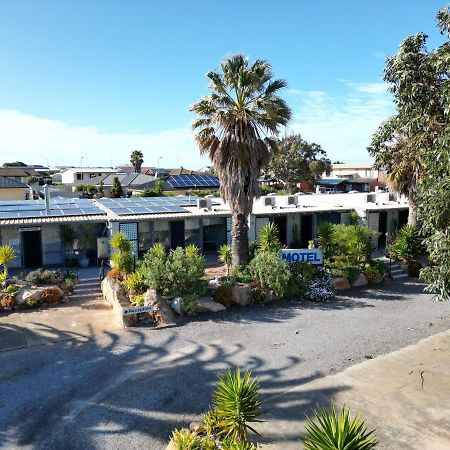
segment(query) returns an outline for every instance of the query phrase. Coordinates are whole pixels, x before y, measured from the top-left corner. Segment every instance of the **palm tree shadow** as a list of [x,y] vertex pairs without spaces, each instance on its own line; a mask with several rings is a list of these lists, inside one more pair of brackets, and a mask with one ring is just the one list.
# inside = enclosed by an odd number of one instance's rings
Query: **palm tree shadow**
[[[163,448],[174,429],[187,426],[190,421],[198,419],[210,406],[211,395],[218,373],[237,366],[249,370],[261,380],[263,397],[271,401],[271,411],[296,421],[298,409],[312,405],[320,392],[305,394],[292,389],[321,376],[320,372],[294,379],[287,379],[283,376],[286,370],[298,368],[303,361],[297,357],[288,358],[277,366],[270,364],[271,354],[248,354],[244,345],[215,342],[204,344],[191,344],[178,351],[171,349],[178,335],[170,329],[162,339],[157,333],[147,334],[141,331],[131,331],[129,336],[132,342],[124,345],[119,334],[108,333],[99,338],[93,334],[87,339],[74,339],[73,334],[47,328],[47,332],[66,339],[50,346],[42,346],[17,350],[17,357],[7,366],[3,366],[0,390],[1,397],[7,400],[0,411],[0,418],[6,431],[0,437],[0,446],[31,446],[35,448],[55,448],[88,449],[104,448],[104,439],[113,434],[115,443],[129,442],[130,436],[140,436],[149,448]],[[6,361],[8,351],[0,354]],[[288,391],[288,396],[284,399],[280,394]]]

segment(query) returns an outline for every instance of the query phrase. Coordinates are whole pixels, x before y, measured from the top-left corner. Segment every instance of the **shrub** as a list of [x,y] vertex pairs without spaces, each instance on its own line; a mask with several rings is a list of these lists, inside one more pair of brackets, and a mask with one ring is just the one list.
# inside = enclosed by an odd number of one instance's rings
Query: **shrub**
[[257,418],[262,415],[260,389],[258,380],[251,380],[251,374],[248,370],[242,377],[239,368],[234,371],[228,370],[225,376],[220,376],[213,397],[213,404],[214,412],[217,417],[221,430],[220,434],[239,442],[247,442],[248,430],[254,431],[250,424],[261,421]]
[[333,300],[335,296],[335,292],[331,286],[331,278],[330,274],[327,269],[321,268],[317,268],[318,272],[309,285],[309,286],[304,295],[304,299],[315,302],[325,302]]
[[182,429],[180,430],[175,430],[172,434],[172,439],[171,437],[172,442],[177,450],[201,450],[203,446],[202,439],[197,433],[190,431],[186,429]]
[[145,302],[146,294],[144,293],[141,294],[133,295],[130,300],[132,304],[133,304],[138,307],[144,306]]
[[115,268],[112,268],[108,271],[107,276],[110,279],[116,280],[120,278],[121,277],[121,273],[118,268],[114,267]]
[[258,250],[263,253],[268,252],[272,252],[277,253],[281,250],[282,246],[281,242],[279,241],[278,232],[277,226],[273,223],[267,223],[260,229],[258,243]]
[[25,280],[30,283],[35,285],[58,284],[62,282],[64,278],[62,272],[58,270],[48,270],[38,269],[31,272],[26,276]]
[[252,275],[249,270],[248,266],[236,266],[231,269],[229,280],[231,284],[236,283],[249,283],[253,281],[254,279]]
[[144,279],[142,272],[138,271],[136,271],[128,276],[125,281],[125,285],[130,293],[133,294],[140,294],[144,293],[147,289],[148,287]]
[[267,253],[258,253],[253,260],[249,263],[248,268],[249,272],[255,281],[258,280],[262,285],[266,287],[270,294],[277,296],[275,297],[283,298],[288,294],[291,275],[288,263],[280,258],[277,253]]
[[388,246],[388,251],[392,258],[398,260],[403,260],[405,261],[417,259],[421,255],[424,250],[421,237],[419,233],[419,229],[415,226],[411,225],[406,225],[400,229],[393,243]]
[[195,315],[197,312],[198,299],[198,295],[194,294],[190,294],[192,295],[185,295],[181,298],[183,298],[181,305],[181,308],[184,313],[188,315]]
[[42,292],[41,297],[42,301],[47,303],[52,304],[59,302],[62,298],[61,292],[59,288],[55,287],[49,287]]
[[232,258],[233,260],[231,248],[229,245],[222,245],[221,247],[220,245],[218,252],[219,256],[219,260],[226,265],[227,271],[227,276],[229,276],[230,272],[230,268],[232,264]]
[[303,440],[304,449],[307,450],[369,450],[376,447],[378,443],[375,434],[375,430],[368,432],[365,423],[358,414],[354,419],[350,415],[350,410],[344,406],[339,415],[336,411],[333,402],[329,412],[322,408],[314,409],[314,417],[317,423],[307,416],[306,434]]
[[204,280],[205,260],[196,246],[191,245],[184,249],[179,247],[167,254],[162,244],[155,244],[155,246],[146,253],[138,269],[142,274],[145,284],[150,287],[158,290],[164,294],[168,295],[183,296],[191,294],[201,295],[205,289]]
[[314,277],[318,275],[318,270],[316,266],[308,262],[295,262],[289,264],[289,267],[291,275],[291,279],[290,294],[293,296],[303,296],[310,284]]
[[16,296],[18,291],[18,287],[15,285],[11,284],[6,287],[2,290],[3,297],[1,299],[1,306],[6,307],[10,307],[15,305],[16,304],[15,299]]
[[368,266],[364,271],[364,275],[365,275],[369,283],[378,283],[382,281],[383,279],[383,273],[378,269],[377,268]]
[[110,240],[110,244],[113,249],[128,253],[132,251],[132,246],[131,242],[126,236],[123,232],[118,232],[112,236]]
[[420,274],[420,272],[423,266],[422,265],[419,260],[409,260],[407,263],[406,267],[407,269],[408,275],[415,278],[419,278]]
[[145,284],[150,287],[159,291],[164,291],[167,285],[165,273],[166,269],[167,254],[164,245],[160,243],[156,243],[153,247],[146,252],[139,266],[138,271],[142,274]]
[[231,287],[225,284],[223,284],[214,289],[213,293],[213,297],[214,301],[215,301],[222,304],[226,306],[228,306],[232,304],[232,294]]
[[6,278],[8,275],[8,264],[15,258],[15,254],[14,250],[11,246],[7,245],[4,245],[0,246],[0,265],[3,266],[3,272]]

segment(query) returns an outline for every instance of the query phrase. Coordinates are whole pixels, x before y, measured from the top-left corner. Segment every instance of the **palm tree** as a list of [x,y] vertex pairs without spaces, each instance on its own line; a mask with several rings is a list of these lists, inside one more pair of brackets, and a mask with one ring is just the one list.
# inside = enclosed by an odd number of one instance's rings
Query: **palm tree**
[[206,76],[211,80],[210,87],[212,92],[193,105],[190,109],[198,116],[192,127],[197,132],[196,138],[201,154],[208,154],[221,181],[220,194],[230,207],[233,221],[232,232],[233,265],[243,265],[249,262],[248,233],[248,216],[251,212],[254,198],[259,196],[260,192],[257,180],[262,170],[269,162],[271,138],[275,136],[280,125],[286,125],[291,117],[291,112],[284,100],[277,96],[278,91],[287,86],[285,80],[272,80],[273,76],[270,64],[263,60],[256,60],[251,66],[246,57],[240,54],[227,57],[221,64],[222,73],[210,71]]
[[133,150],[130,157],[130,161],[133,166],[133,169],[134,173],[140,173],[141,169],[141,167],[144,161],[143,158],[143,154],[142,152],[137,150]]
[[396,133],[394,137],[394,141],[392,145],[391,162],[391,166],[387,173],[387,181],[389,186],[396,192],[407,197],[409,203],[408,224],[413,226],[417,224],[416,215],[418,188],[420,179],[423,174],[423,167],[420,155],[417,151],[414,151],[408,143],[407,139],[401,134]]

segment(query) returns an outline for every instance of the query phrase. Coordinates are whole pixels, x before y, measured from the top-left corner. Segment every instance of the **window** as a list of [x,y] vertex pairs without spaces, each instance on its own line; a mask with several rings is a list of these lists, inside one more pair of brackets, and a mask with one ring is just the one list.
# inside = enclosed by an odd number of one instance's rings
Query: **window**
[[77,173],[76,176],[76,178],[78,181],[83,179],[83,174],[81,173]]

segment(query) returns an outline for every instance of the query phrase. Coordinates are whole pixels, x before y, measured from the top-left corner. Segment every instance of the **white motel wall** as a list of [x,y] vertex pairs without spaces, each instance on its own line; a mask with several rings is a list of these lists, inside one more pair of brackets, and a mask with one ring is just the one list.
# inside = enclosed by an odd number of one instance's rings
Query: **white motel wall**
[[[66,217],[0,218],[0,244],[9,244],[15,249],[16,257],[10,266],[14,268],[63,265],[68,259],[89,258],[91,264],[97,263],[97,238],[108,238],[121,230],[132,240],[136,255],[141,255],[156,242],[162,242],[168,249],[195,243],[205,252],[215,251],[219,245],[231,242],[231,215],[228,206],[218,199],[212,199],[212,203],[205,208],[204,205],[183,207],[183,212],[158,214],[117,215],[103,206],[104,214]],[[318,225],[324,221],[348,224],[350,212],[354,210],[359,214],[361,223],[381,233],[374,244],[378,247],[384,247],[387,235],[407,222],[408,201],[391,193],[320,194],[285,196],[266,196],[256,200],[249,221],[249,241],[257,240],[261,227],[268,222],[274,222],[278,227],[281,241],[289,248],[305,248],[310,240],[316,238]],[[73,229],[78,237],[73,244],[67,246],[64,237],[68,227]]]

